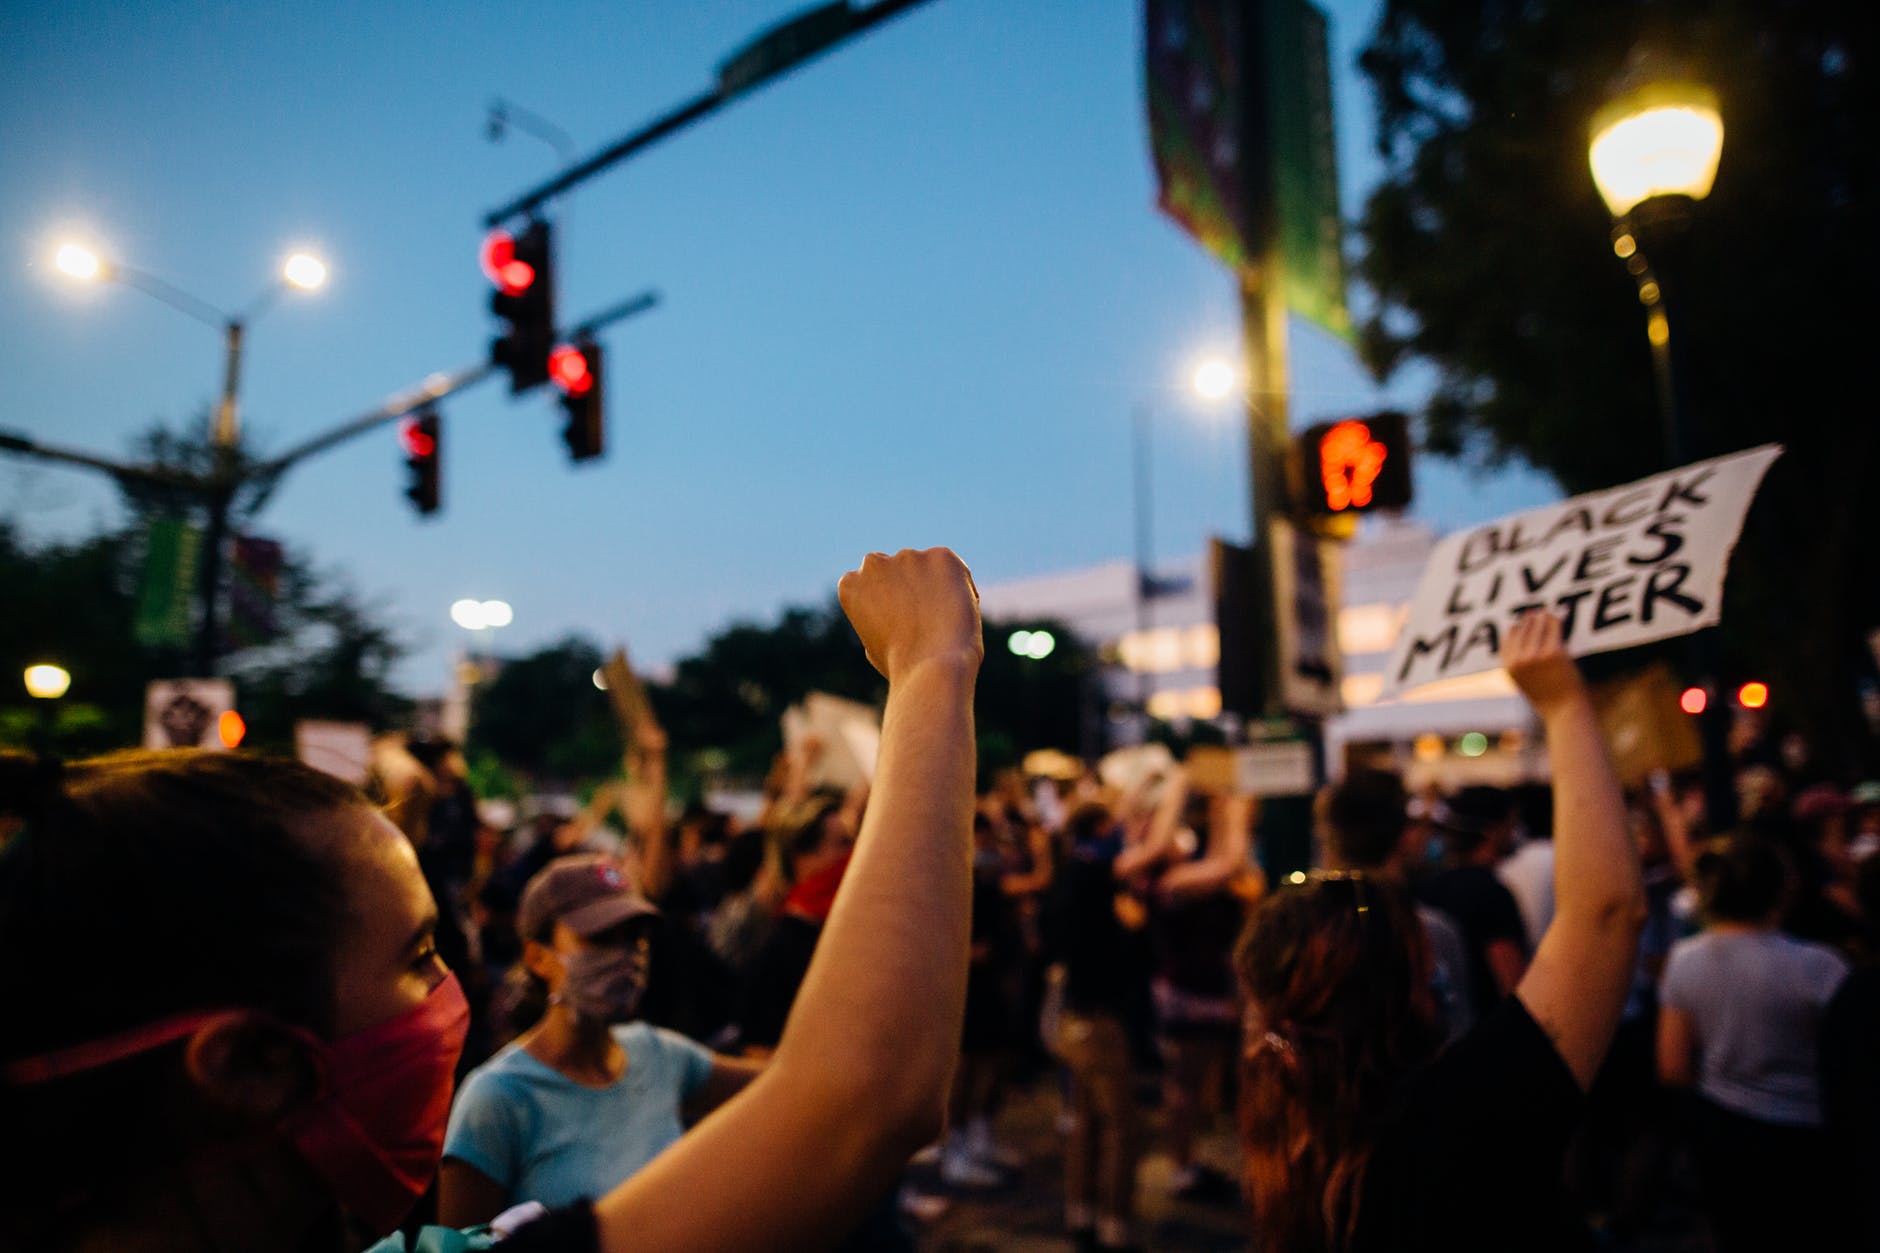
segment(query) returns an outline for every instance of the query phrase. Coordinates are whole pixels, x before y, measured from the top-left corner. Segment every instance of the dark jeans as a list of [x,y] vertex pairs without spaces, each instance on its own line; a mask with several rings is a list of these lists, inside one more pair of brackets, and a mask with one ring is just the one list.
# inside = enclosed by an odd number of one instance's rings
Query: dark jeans
[[1718,1253],[1746,1253],[1785,1249],[1831,1250],[1845,1248],[1844,1212],[1851,1198],[1836,1193],[1826,1137],[1820,1129],[1768,1123],[1736,1113],[1694,1095],[1687,1110],[1691,1148]]

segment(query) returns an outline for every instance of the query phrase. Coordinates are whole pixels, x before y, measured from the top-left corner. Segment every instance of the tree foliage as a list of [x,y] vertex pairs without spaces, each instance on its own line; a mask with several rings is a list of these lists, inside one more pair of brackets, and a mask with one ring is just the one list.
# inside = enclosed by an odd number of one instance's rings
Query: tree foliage
[[1363,211],[1361,274],[1381,299],[1361,338],[1370,364],[1382,376],[1414,358],[1434,364],[1439,381],[1425,415],[1425,445],[1491,463],[1515,453],[1551,473],[1571,492],[1611,485],[1664,468],[1668,458],[1635,283],[1613,257],[1611,218],[1587,171],[1588,124],[1636,53],[1683,65],[1718,92],[1727,135],[1714,190],[1693,215],[1679,287],[1672,343],[1682,365],[1696,458],[1778,440],[1790,449],[1766,483],[1734,565],[1724,636],[1727,664],[1745,677],[1771,677],[1824,743],[1861,736],[1849,676],[1863,664],[1862,632],[1880,618],[1880,568],[1859,503],[1880,467],[1880,427],[1864,394],[1868,307],[1877,275],[1876,147],[1864,133],[1880,110],[1875,94],[1873,8],[1853,0],[1389,0],[1361,64],[1378,93],[1379,148],[1389,170]]
[[470,744],[472,754],[494,754],[502,763],[535,776],[566,780],[612,775],[619,767],[623,745],[606,695],[594,685],[593,674],[603,661],[599,647],[586,639],[570,637],[528,656],[503,663],[493,678],[479,685],[474,697]]

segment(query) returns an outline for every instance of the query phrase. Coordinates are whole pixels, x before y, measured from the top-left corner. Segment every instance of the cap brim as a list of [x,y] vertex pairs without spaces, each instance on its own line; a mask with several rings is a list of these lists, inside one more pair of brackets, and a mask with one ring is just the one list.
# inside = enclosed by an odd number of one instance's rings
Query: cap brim
[[602,899],[563,914],[556,919],[584,938],[591,938],[637,917],[658,917],[660,911],[643,897],[629,892]]

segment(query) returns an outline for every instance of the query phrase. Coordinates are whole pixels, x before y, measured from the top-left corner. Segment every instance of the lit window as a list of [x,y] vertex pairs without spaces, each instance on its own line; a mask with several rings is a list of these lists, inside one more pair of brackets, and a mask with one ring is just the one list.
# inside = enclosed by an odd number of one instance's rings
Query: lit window
[[1341,611],[1338,621],[1338,639],[1341,652],[1347,656],[1386,653],[1392,648],[1408,612],[1408,605],[1370,604],[1348,607]]

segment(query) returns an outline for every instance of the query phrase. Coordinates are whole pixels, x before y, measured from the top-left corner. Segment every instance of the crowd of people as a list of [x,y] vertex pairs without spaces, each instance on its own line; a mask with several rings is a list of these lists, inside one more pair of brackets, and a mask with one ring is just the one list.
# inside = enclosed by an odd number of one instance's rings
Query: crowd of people
[[823,787],[814,737],[779,757],[754,817],[669,806],[664,736],[649,716],[635,723],[622,775],[584,804],[480,805],[452,745],[418,736],[386,746],[368,797],[296,763],[236,755],[126,754],[80,763],[0,756],[0,804],[13,817],[0,877],[0,1123],[27,1152],[0,1182],[0,1248],[631,1249],[911,1248],[930,1201],[908,1168],[956,1193],[1003,1187],[1027,1163],[997,1136],[1004,1098],[1021,1083],[1059,1100],[1064,1234],[1080,1248],[1141,1248],[1141,1162],[1158,1134],[1177,1197],[1243,1208],[1251,1245],[1265,1252],[1631,1247],[1684,1184],[1717,1249],[1879,1248],[1880,784],[1818,778],[1794,745],[1737,744],[1741,820],[1711,822],[1697,779],[1663,775],[1623,790],[1556,619],[1532,614],[1509,632],[1502,660],[1546,733],[1552,786],[1410,791],[1391,770],[1355,764],[1315,798],[1311,867],[1268,866],[1257,799],[1155,749],[1089,768],[1056,754],[975,794],[970,705],[982,643],[970,575],[947,551],[871,557],[842,581],[842,604],[889,686],[878,765],[867,783]]

